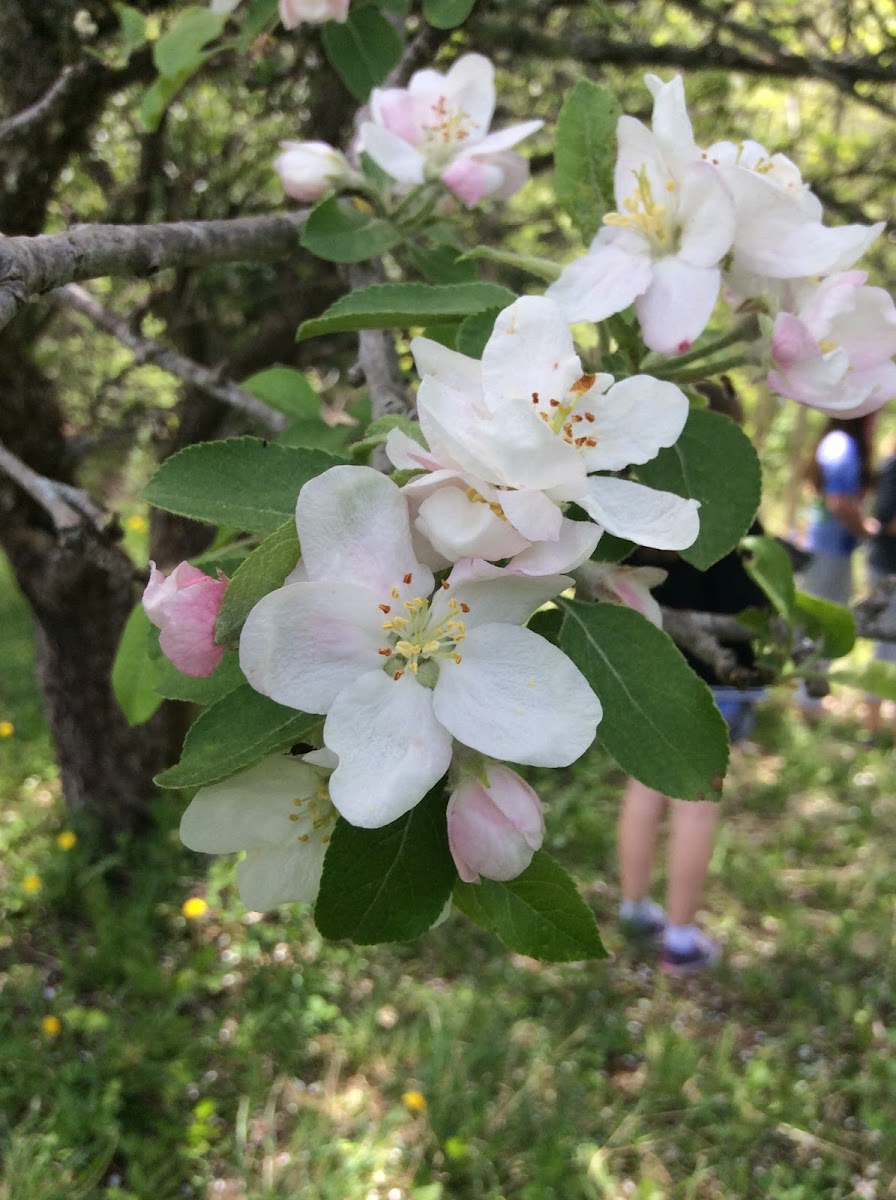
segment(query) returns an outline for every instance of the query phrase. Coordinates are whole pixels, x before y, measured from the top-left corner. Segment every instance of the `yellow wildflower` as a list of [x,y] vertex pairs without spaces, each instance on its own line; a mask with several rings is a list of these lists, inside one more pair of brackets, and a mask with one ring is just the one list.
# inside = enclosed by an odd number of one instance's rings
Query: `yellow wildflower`
[[69,830],[61,832],[57,837],[56,844],[60,850],[67,851],[73,848],[77,841],[77,835]]
[[139,515],[134,515],[127,518],[125,522],[127,529],[133,532],[144,532],[148,528],[148,524],[145,518]]
[[205,900],[199,897],[190,897],[182,904],[182,914],[188,919],[198,919],[204,916],[208,910],[208,906]]
[[61,1021],[54,1015],[47,1015],[41,1019],[41,1027],[43,1032],[48,1038],[53,1039],[57,1037],[61,1031]]
[[14,724],[8,720],[2,720],[0,723],[0,739],[10,738],[14,733],[15,729]]
[[26,893],[33,894],[39,892],[42,888],[43,882],[40,876],[34,873],[29,873],[24,878],[22,882],[23,889]]
[[428,1106],[426,1098],[420,1091],[414,1090],[409,1090],[402,1094],[402,1101],[411,1112],[424,1112]]

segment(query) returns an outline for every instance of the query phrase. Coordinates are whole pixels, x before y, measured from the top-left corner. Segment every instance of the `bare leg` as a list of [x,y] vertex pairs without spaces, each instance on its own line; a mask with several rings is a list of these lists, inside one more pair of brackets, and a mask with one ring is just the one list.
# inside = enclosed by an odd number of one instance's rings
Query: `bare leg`
[[682,926],[691,924],[701,900],[713,847],[714,836],[719,814],[719,804],[712,801],[687,801],[675,799],[670,802],[671,816],[667,871],[667,908],[670,924]]
[[623,900],[636,901],[644,899],[649,892],[659,824],[666,798],[660,793],[633,779],[628,780],[618,823],[618,850],[621,888]]

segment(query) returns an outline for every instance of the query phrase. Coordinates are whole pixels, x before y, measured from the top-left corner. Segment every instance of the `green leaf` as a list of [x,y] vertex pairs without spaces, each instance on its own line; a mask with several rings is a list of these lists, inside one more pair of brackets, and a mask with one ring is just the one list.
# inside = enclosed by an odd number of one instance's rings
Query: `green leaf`
[[563,612],[554,605],[536,611],[527,623],[527,628],[541,636],[554,645],[558,645],[563,621]]
[[601,535],[596,548],[591,557],[592,561],[612,563],[621,563],[630,555],[635,548],[635,544],[625,539],[616,536],[604,531]]
[[447,30],[452,29],[462,24],[470,14],[475,4],[475,0],[423,0],[423,15],[428,24],[438,29]]
[[650,462],[636,468],[638,477],[650,486],[700,501],[700,532],[695,542],[681,553],[681,557],[699,570],[705,570],[737,546],[755,518],[761,495],[761,469],[756,451],[742,430],[726,416],[703,409],[692,409],[681,435],[674,445],[664,449]]
[[125,625],[113,665],[111,679],[114,694],[129,724],[138,725],[149,719],[162,703],[162,697],[154,691],[154,665],[151,655],[151,636],[155,631],[143,608],[142,603],[138,603],[132,611]]
[[303,323],[298,330],[297,339],[301,340],[312,336],[372,328],[404,328],[417,327],[440,321],[457,320],[473,314],[506,307],[517,298],[510,290],[496,284],[476,282],[465,284],[433,285],[418,283],[376,284],[353,292],[339,299],[320,316]]
[[748,552],[743,563],[750,576],[765,592],[777,612],[792,623],[795,615],[796,595],[792,565],[787,552],[773,537],[752,536],[743,539],[742,546]]
[[116,3],[114,7],[123,34],[125,54],[129,57],[131,53],[142,46],[147,39],[146,18],[136,9],[126,3]]
[[240,52],[245,53],[260,34],[273,27],[278,18],[278,0],[249,0],[243,18],[239,38]]
[[303,247],[316,256],[327,261],[341,263],[357,263],[379,256],[402,239],[401,231],[366,209],[358,208],[354,202],[330,196],[315,205],[308,217],[300,240]]
[[188,446],[164,462],[144,491],[145,498],[157,507],[215,525],[224,525],[253,532],[271,533],[294,515],[298,494],[304,483],[340,461],[323,451],[281,447],[249,436]]
[[167,77],[177,77],[186,72],[192,73],[204,61],[203,48],[221,33],[227,20],[226,14],[214,14],[208,7],[196,5],[188,7],[179,13],[175,22],[155,43],[153,49],[153,60],[160,74]]
[[363,945],[415,938],[430,928],[443,910],[457,876],[448,845],[445,810],[447,802],[442,781],[406,815],[384,827],[373,829],[358,828],[341,819],[337,822],[325,859],[319,896],[315,908],[315,922],[322,935],[331,939],[346,938]]
[[622,110],[616,100],[605,88],[586,80],[580,80],[568,95],[559,114],[556,133],[554,185],[558,203],[567,212],[584,238],[590,241],[599,230],[603,216],[613,205],[613,167],[616,155],[616,125]]
[[384,81],[401,56],[403,48],[402,40],[385,17],[374,7],[352,7],[346,23],[328,22],[322,28],[322,43],[328,60],[354,97],[361,102],[366,101],[372,89]]
[[226,777],[254,763],[266,755],[287,748],[296,742],[303,741],[320,725],[321,717],[302,713],[280,705],[243,684],[203,711],[187,734],[179,762],[156,777],[155,782],[160,787],[175,789],[201,786]]
[[397,428],[422,446],[426,444],[418,422],[400,414],[388,414],[374,420],[368,427],[363,438],[352,444],[351,451],[353,459],[365,459],[374,448],[385,443],[391,430]]
[[667,635],[636,611],[612,604],[591,604],[561,599],[556,602],[566,612],[559,645],[583,673],[603,704],[603,718],[598,728],[598,738],[626,772],[660,792],[685,799],[716,799],[721,791],[728,760],[728,730],[706,684],[696,676]]
[[474,263],[465,260],[466,256],[462,258],[458,249],[450,245],[443,243],[424,247],[414,244],[407,246],[407,255],[414,268],[427,282],[437,284],[475,282],[478,278],[478,272]]
[[250,611],[264,595],[282,586],[286,577],[295,568],[299,555],[299,545],[294,518],[287,521],[263,541],[244,561],[232,577],[225,591],[215,628],[216,641],[223,644],[235,642]]
[[277,437],[277,444],[290,447],[323,450],[334,456],[334,461],[348,462],[347,448],[354,427],[341,424],[330,426],[320,416],[312,420],[296,421]]
[[835,664],[827,674],[831,683],[855,688],[884,700],[896,701],[896,664],[874,660],[862,666]]
[[271,407],[295,421],[319,418],[321,409],[320,397],[304,374],[294,369],[283,366],[274,366],[251,376],[242,382],[240,386]]
[[504,883],[484,879],[478,884],[456,883],[453,895],[457,907],[476,923],[493,932],[513,951],[544,961],[565,962],[607,957],[593,915],[580,896],[574,882],[564,869],[544,851],[537,851],[529,867],[517,878]]
[[143,95],[139,110],[141,119],[148,133],[156,131],[170,103],[193,74],[193,70],[187,70],[176,76],[159,76],[147,89]]
[[457,333],[456,348],[459,352],[476,359],[481,359],[485,346],[493,333],[495,321],[501,310],[497,308],[492,308],[468,317],[461,323]]
[[796,619],[805,625],[808,636],[821,642],[821,654],[829,660],[849,654],[855,645],[856,637],[855,621],[850,610],[836,603],[796,590],[795,597]]
[[155,681],[155,691],[165,698],[206,705],[214,704],[239,686],[245,684],[245,679],[239,667],[238,656],[228,650],[214,672],[206,677],[193,677],[184,675],[166,658],[160,654],[154,661]]
[[500,250],[487,246],[478,246],[464,254],[462,261],[486,260],[523,271],[547,283],[552,283],[558,279],[563,268],[552,260]]

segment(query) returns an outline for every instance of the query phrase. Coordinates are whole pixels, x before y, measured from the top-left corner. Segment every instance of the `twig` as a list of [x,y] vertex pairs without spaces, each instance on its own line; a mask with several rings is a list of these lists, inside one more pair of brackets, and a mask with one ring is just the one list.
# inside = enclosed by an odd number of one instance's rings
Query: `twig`
[[251,417],[271,433],[279,433],[288,425],[287,419],[251,394],[230,381],[220,379],[215,370],[194,361],[154,340],[133,332],[126,322],[105,308],[81,286],[72,283],[59,288],[52,296],[85,316],[99,328],[115,337],[133,352],[137,365],[150,363],[219,401]]
[[98,528],[103,520],[103,513],[86,494],[71,486],[40,475],[13,454],[0,441],[0,470],[15,483],[49,515],[57,532],[64,533],[82,527],[86,521]]
[[250,261],[277,261],[294,252],[308,213],[299,211],[228,220],[190,221],[152,225],[88,225],[57,234],[8,238],[0,237],[0,330],[7,325],[29,299],[72,282],[108,276],[148,276],[168,267],[203,267],[216,263]]
[[70,92],[92,65],[85,60],[77,64],[66,66],[44,95],[33,104],[10,117],[0,122],[0,143],[16,135],[30,135],[34,127],[44,121],[65,102]]

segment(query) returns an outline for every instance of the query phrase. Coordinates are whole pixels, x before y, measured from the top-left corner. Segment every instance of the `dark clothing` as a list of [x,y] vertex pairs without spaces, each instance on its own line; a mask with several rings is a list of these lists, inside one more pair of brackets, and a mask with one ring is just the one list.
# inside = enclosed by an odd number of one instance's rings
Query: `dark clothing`
[[[769,602],[767,596],[745,571],[740,552],[733,550],[705,571],[701,571],[676,556],[674,560],[660,563],[668,572],[668,578],[651,592],[660,605],[670,608],[734,615],[749,607],[768,608]],[[717,685],[719,681],[710,667],[694,658],[685,651],[685,657],[695,672],[710,685]],[[752,666],[755,660],[750,643],[739,643],[730,647],[743,666]],[[748,533],[762,536],[763,528],[756,521]]]
[[[883,526],[896,518],[896,454],[885,463],[880,472],[877,490],[874,515]],[[869,543],[868,560],[871,567],[881,574],[896,574],[896,536],[880,533],[871,538]]]

